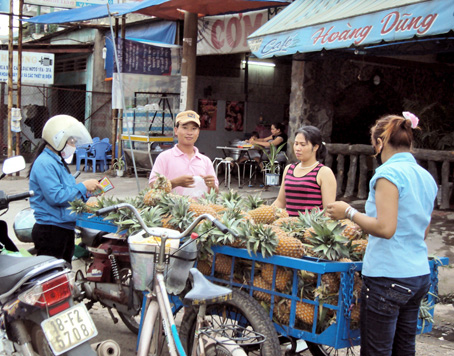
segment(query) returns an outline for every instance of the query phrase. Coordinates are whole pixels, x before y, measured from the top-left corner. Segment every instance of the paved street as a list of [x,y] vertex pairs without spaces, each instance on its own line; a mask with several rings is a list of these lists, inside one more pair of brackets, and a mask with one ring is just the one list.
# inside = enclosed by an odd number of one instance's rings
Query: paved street
[[[417,356],[435,355],[454,355],[454,307],[450,304],[437,304],[435,311],[435,323],[434,330],[431,334],[418,336]],[[454,212],[436,210],[433,215],[432,226],[427,242],[430,253],[439,256],[446,256],[453,260],[454,254],[453,242]],[[114,339],[121,345],[122,355],[131,356],[135,354],[134,350],[136,341],[136,336],[130,332],[121,321],[114,325],[107,311],[98,304],[91,312],[100,334],[95,340]],[[135,195],[138,191],[137,183],[134,177],[110,177],[115,188],[106,194],[122,197]],[[27,171],[22,171],[20,176],[9,177],[0,181],[0,189],[5,191],[8,195],[20,193],[28,190],[28,181],[25,177]],[[452,268],[441,268],[439,275],[439,289],[441,295],[448,295],[454,292],[454,281]],[[246,194],[255,194],[260,193],[263,197],[272,201],[278,191],[278,187],[271,187],[266,191],[258,186],[239,189],[234,179],[231,187]],[[28,206],[28,202],[22,201],[12,203],[9,210],[2,218],[8,221],[10,236],[14,236],[12,226],[14,217],[19,211]],[[83,172],[77,180],[82,181],[89,178],[102,178],[104,174]],[[138,179],[141,190],[147,186],[147,178],[143,176]],[[351,203],[360,209],[364,201],[356,201]],[[221,190],[225,190],[223,184]],[[302,353],[308,356],[309,353]]]

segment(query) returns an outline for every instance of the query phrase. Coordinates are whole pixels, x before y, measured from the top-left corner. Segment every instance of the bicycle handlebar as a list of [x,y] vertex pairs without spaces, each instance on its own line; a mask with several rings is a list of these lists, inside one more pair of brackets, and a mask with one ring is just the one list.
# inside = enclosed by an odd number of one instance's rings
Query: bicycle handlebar
[[[155,236],[161,237],[164,233],[156,231],[151,228],[147,227],[136,208],[132,205],[128,203],[121,203],[115,205],[103,208],[95,212],[96,216],[104,215],[113,211],[116,211],[120,209],[127,208],[133,212],[142,228],[149,234]],[[167,238],[174,239],[180,239],[185,236],[189,235],[192,232],[199,222],[205,219],[210,220],[213,225],[214,225],[224,233],[231,233],[235,238],[239,237],[237,233],[233,231],[228,228],[218,220],[209,214],[202,214],[194,219],[188,228],[179,235],[173,237],[167,236]]]

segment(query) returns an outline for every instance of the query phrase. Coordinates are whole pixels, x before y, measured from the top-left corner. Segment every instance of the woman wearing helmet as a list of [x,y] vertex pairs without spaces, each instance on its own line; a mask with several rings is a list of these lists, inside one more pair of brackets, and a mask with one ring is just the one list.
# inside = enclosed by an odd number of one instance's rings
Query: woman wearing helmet
[[66,115],[58,115],[49,119],[43,128],[42,135],[43,141],[37,150],[37,155],[30,168],[29,175],[30,181],[29,186],[34,192],[34,196],[29,199],[36,221],[32,231],[32,236],[38,255],[47,255],[62,258],[71,263],[74,247],[75,236],[74,231],[76,216],[68,210],[69,202],[78,199],[87,200],[87,192],[102,188],[96,179],[91,179],[77,184],[65,161],[75,153],[75,145],[91,143],[91,137],[84,125],[73,117]]

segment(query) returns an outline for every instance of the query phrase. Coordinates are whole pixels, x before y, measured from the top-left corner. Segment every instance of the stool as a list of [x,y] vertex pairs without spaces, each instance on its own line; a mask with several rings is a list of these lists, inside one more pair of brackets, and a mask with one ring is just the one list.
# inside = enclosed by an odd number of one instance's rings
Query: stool
[[216,168],[215,167],[216,177],[218,174],[218,169],[220,165],[224,164],[225,174],[225,180],[224,184],[230,189],[231,174],[231,163],[232,163],[237,166],[238,172],[238,188],[241,188],[240,171],[239,164],[230,157],[226,157],[220,161],[217,161]]
[[243,172],[243,183],[245,180],[245,175],[247,167],[248,165],[249,167],[249,187],[253,186],[252,185],[252,178],[253,176],[256,182],[256,170],[259,166],[259,164],[254,160],[248,160],[243,163],[244,167]]

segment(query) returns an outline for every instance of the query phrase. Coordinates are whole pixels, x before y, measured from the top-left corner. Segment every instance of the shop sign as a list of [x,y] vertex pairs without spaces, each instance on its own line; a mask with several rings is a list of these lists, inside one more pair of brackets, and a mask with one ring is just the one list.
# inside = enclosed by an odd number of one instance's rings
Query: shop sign
[[261,10],[231,15],[213,16],[208,16],[203,18],[198,21],[198,34],[197,55],[226,54],[250,52],[247,42],[247,37],[259,28],[280,11],[276,11],[272,13],[267,10]]
[[[22,69],[21,82],[24,84],[54,84],[54,54],[34,52],[22,52]],[[8,82],[8,51],[0,51],[0,82]],[[13,82],[17,83],[18,57],[17,51],[13,51]]]
[[454,10],[454,2],[442,1],[426,2],[386,10],[327,23],[304,27],[290,31],[286,31],[275,34],[266,35],[248,40],[251,51],[259,58],[288,55],[298,52],[312,52],[324,49],[346,48],[352,46],[359,46],[388,41],[393,41],[417,37],[446,33],[452,28],[452,14]]

